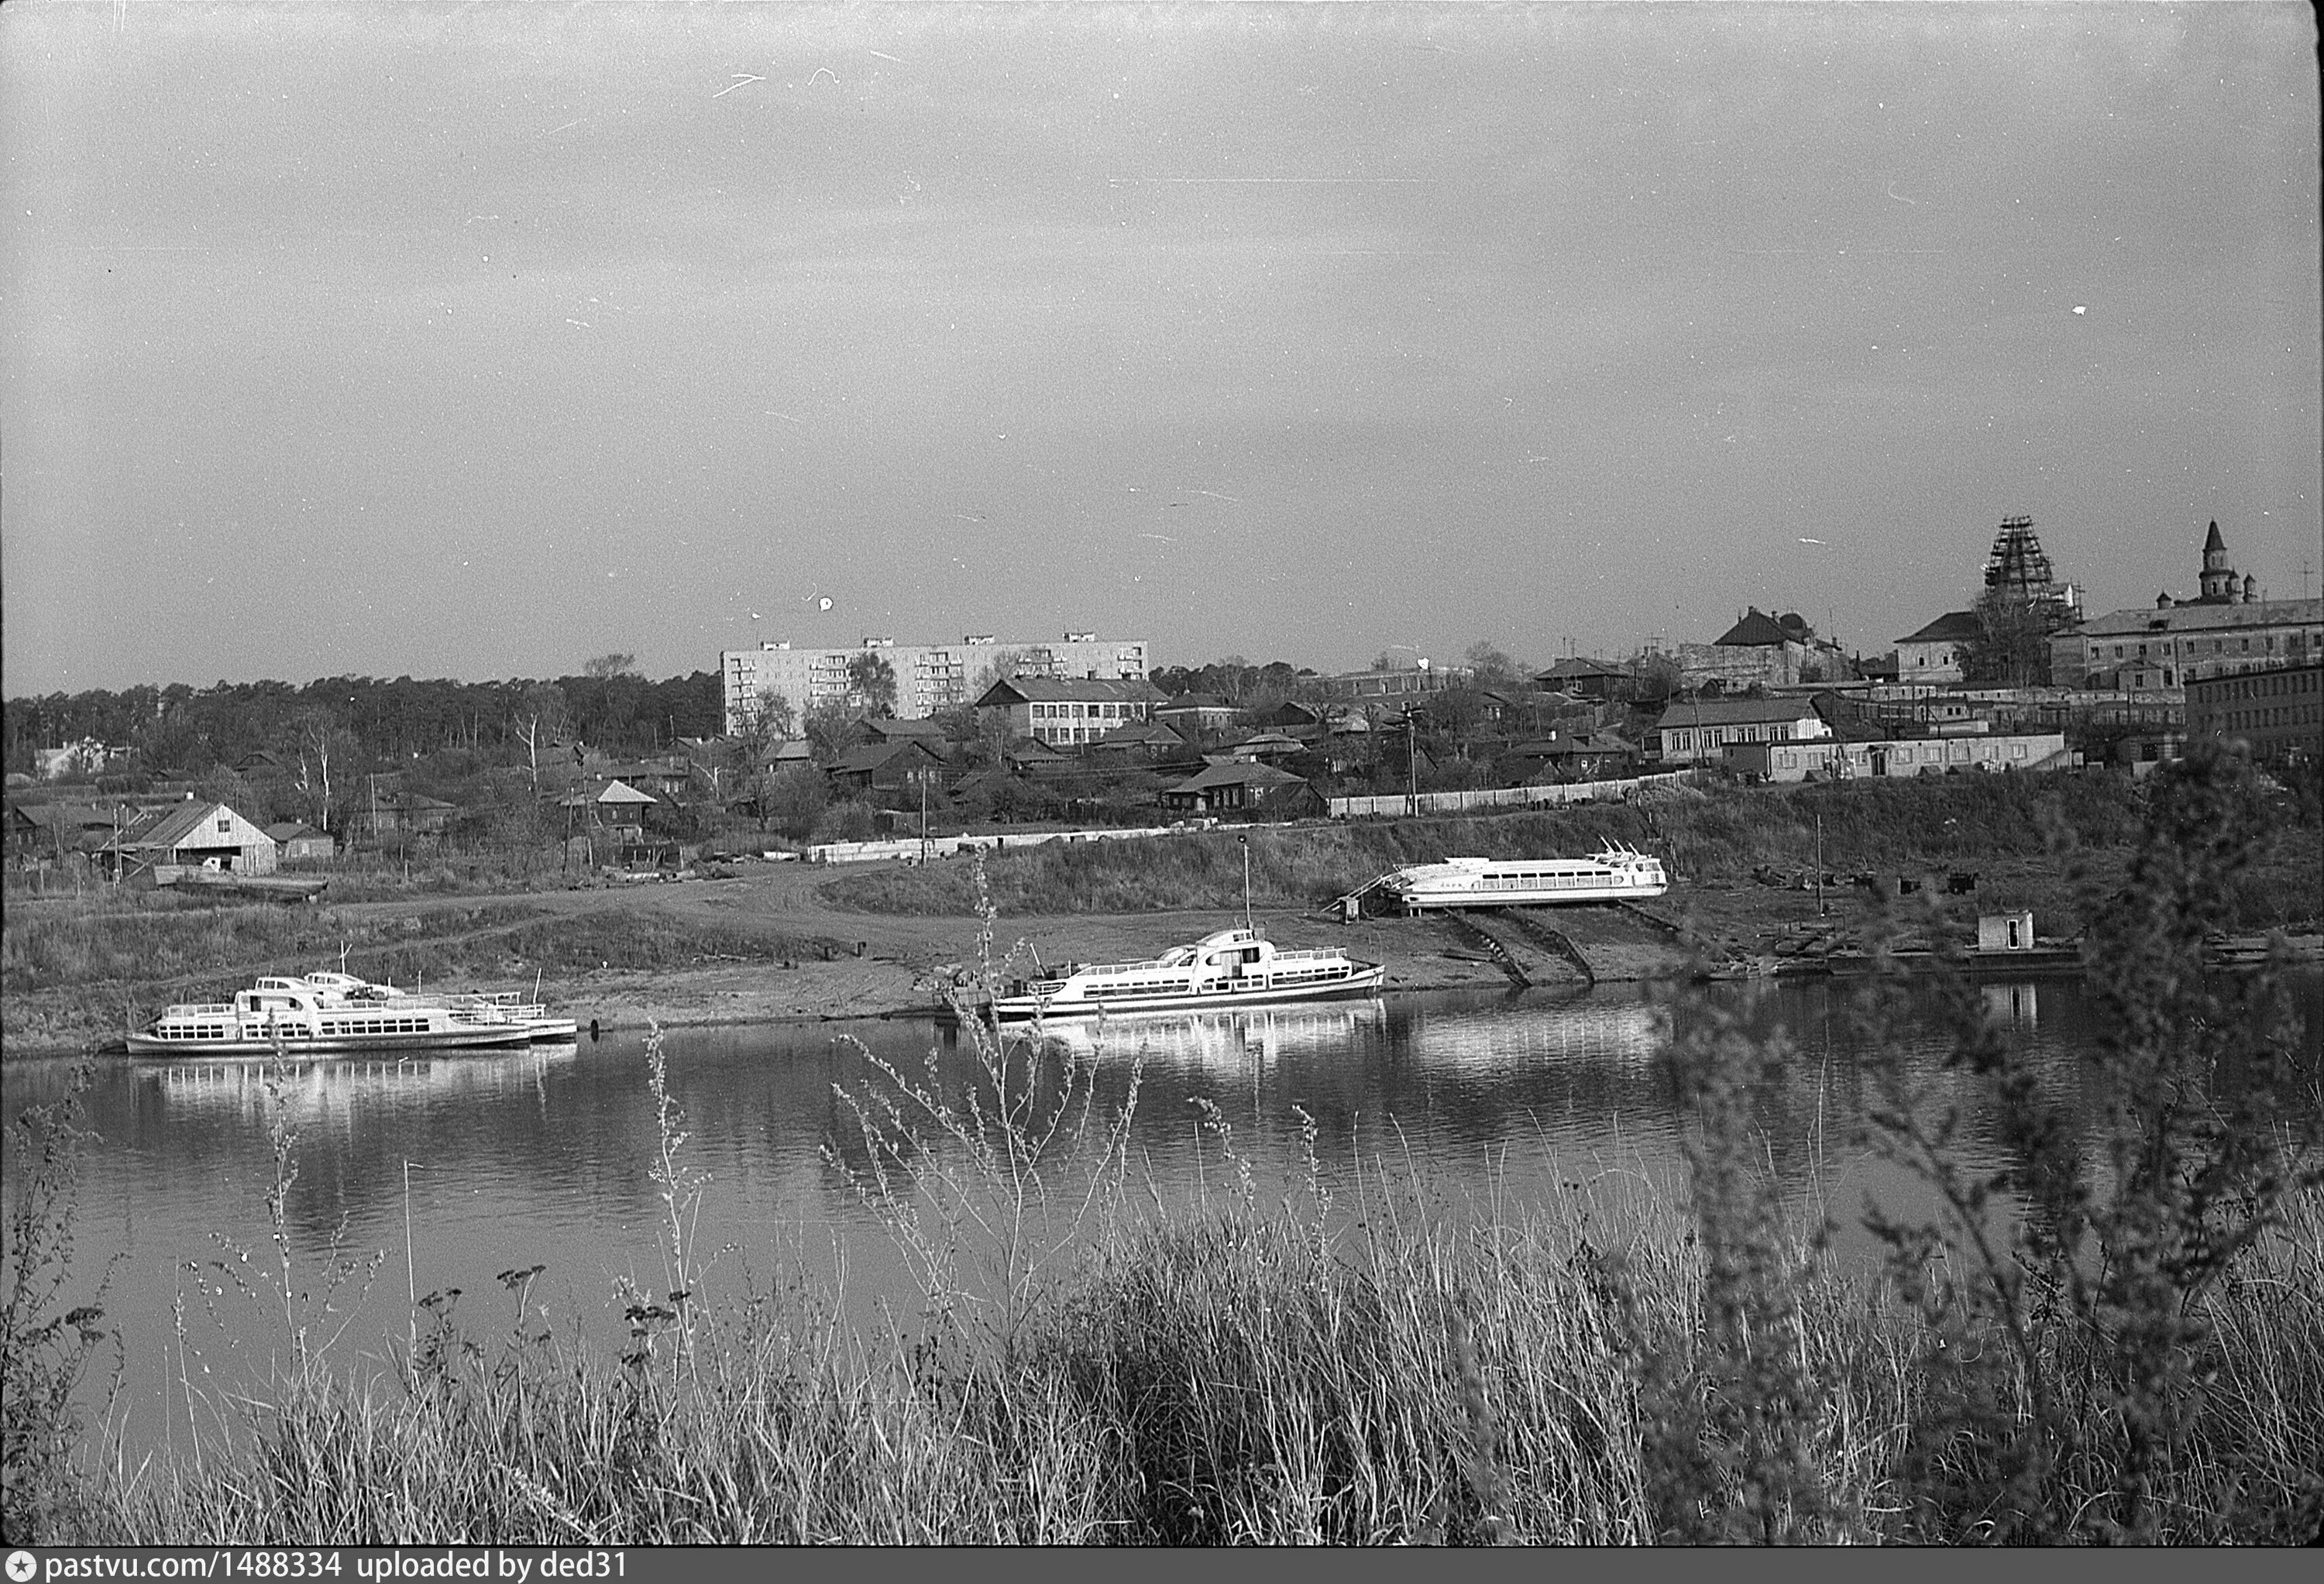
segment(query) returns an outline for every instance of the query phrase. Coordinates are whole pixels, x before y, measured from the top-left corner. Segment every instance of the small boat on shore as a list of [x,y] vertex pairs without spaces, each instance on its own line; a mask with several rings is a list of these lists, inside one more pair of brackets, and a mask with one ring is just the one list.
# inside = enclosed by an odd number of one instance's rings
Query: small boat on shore
[[521,1021],[464,1018],[447,1005],[409,999],[347,999],[301,980],[266,976],[226,1003],[171,1004],[143,1031],[127,1036],[128,1053],[138,1057],[332,1057],[382,1051],[493,1049],[530,1045],[534,1036]]
[[1362,910],[1365,898],[1377,890],[1393,909],[1408,916],[1432,911],[1636,900],[1661,896],[1670,889],[1661,860],[1610,840],[1593,857],[1497,860],[1481,857],[1458,857],[1390,871],[1339,900],[1343,910],[1351,918]]
[[1000,1021],[1014,1022],[1130,1012],[1219,1008],[1376,993],[1385,976],[1381,965],[1351,959],[1340,947],[1283,951],[1252,927],[1222,930],[1150,959],[1122,962],[1066,965],[1033,979],[1017,981],[990,1004]]

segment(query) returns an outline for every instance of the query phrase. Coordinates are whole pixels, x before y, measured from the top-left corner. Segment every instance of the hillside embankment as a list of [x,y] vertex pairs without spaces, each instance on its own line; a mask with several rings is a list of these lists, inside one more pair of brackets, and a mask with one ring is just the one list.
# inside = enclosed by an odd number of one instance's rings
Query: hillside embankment
[[[997,914],[990,952],[997,967],[1142,957],[1243,919],[1248,853],[1250,917],[1285,946],[1334,944],[1385,966],[1390,992],[1527,982],[1565,984],[1769,970],[1803,939],[1966,938],[1978,912],[2031,907],[2041,936],[2069,941],[2120,880],[2142,822],[2140,788],[2110,776],[2046,776],[1663,795],[1647,801],[1474,818],[1268,828],[1030,849],[985,859],[982,883]],[[263,974],[331,967],[430,990],[537,985],[550,1004],[603,1029],[921,1014],[939,1005],[945,984],[978,962],[977,862],[959,856],[922,866],[889,863],[835,869],[754,861],[724,877],[284,906],[205,906],[162,895],[12,898],[0,951],[0,1049],[13,1059],[101,1046],[171,1000],[219,998]],[[1648,906],[1559,908],[1554,921],[1572,953],[1545,948],[1539,929],[1480,920],[1501,950],[1445,919],[1339,919],[1330,901],[1388,869],[1463,852],[1513,857],[1591,852],[1610,839],[1660,853],[1674,875],[1671,893]],[[2313,930],[2323,853],[2313,801],[2283,792],[2272,838],[2235,901],[2238,928]]]

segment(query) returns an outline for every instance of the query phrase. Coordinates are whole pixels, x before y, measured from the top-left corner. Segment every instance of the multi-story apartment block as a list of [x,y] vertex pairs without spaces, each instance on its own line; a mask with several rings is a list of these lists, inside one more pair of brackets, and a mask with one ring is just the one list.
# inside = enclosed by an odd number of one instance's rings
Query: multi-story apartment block
[[896,685],[895,716],[913,720],[973,702],[972,691],[1005,669],[1017,676],[1055,678],[1142,679],[1150,667],[1149,645],[1143,640],[1101,640],[1095,633],[1076,632],[1057,642],[1000,642],[989,634],[968,635],[956,644],[901,646],[891,638],[867,637],[853,648],[796,648],[788,642],[763,642],[757,649],[723,651],[720,668],[726,732],[740,731],[752,719],[768,692],[788,701],[797,716],[827,702],[849,703],[853,691],[848,666],[866,655],[877,655],[891,668]]
[[2191,680],[2186,687],[2187,736],[2244,740],[2255,758],[2264,760],[2324,757],[2324,660],[2312,660],[2303,665],[2288,665]]

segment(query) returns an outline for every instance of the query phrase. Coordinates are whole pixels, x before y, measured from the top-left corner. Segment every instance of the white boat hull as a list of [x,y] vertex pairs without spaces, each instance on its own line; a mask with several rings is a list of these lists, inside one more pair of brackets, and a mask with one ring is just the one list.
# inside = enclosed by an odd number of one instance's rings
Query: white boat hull
[[[390,1035],[284,1035],[278,1043],[281,1054],[294,1059],[347,1056],[383,1052],[505,1049],[530,1045],[534,1037],[524,1028],[513,1026],[503,1027],[470,1027]],[[268,1058],[277,1054],[278,1040],[269,1036],[211,1037],[156,1035],[149,1032],[129,1035],[126,1045],[131,1055],[184,1059]]]
[[1406,916],[1471,908],[1560,906],[1614,901],[1634,901],[1663,896],[1670,886],[1661,861],[1634,850],[1610,845],[1591,859],[1553,858],[1499,861],[1481,858],[1455,858],[1394,871],[1376,881]]

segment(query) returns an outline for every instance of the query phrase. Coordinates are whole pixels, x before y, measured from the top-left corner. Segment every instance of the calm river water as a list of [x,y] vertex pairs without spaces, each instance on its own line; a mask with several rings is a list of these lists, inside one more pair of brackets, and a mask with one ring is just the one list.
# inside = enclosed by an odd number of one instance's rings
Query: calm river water
[[[1385,1174],[1446,1215],[1519,1214],[1582,1183],[1607,1194],[1669,1191],[1678,1159],[1673,1101],[1656,1055],[1669,1022],[1646,992],[1627,986],[1572,997],[1466,992],[1119,1024],[1095,1066],[1100,1109],[1116,1108],[1141,1053],[1131,1176],[1141,1202],[1178,1209],[1227,1193],[1232,1174],[1195,1101],[1212,1102],[1270,1200],[1298,1173],[1304,1110],[1341,1213],[1355,1215]],[[457,1318],[474,1334],[503,1331],[514,1311],[497,1273],[544,1265],[533,1294],[562,1329],[619,1338],[622,1285],[661,1285],[664,1210],[653,1175],[658,1128],[641,1036],[521,1054],[305,1066],[281,1078],[279,1101],[298,1136],[284,1221],[311,1334],[352,1365],[388,1358],[409,1333],[412,1295],[461,1288]],[[268,1075],[260,1065],[123,1062],[101,1065],[87,1103],[94,1143],[82,1165],[76,1259],[90,1275],[113,1260],[105,1307],[126,1341],[125,1432],[133,1446],[184,1446],[187,1386],[222,1393],[281,1345],[283,1307],[263,1279],[278,1265],[265,1200],[273,1174]],[[852,1112],[834,1093],[872,1079],[866,1048],[918,1074],[935,1050],[938,1077],[957,1094],[968,1064],[953,1034],[927,1022],[671,1030],[665,1045],[671,1096],[683,1113],[683,1164],[703,1175],[696,1247],[720,1252],[709,1295],[724,1298],[844,1272],[840,1302],[861,1321],[915,1305],[893,1243],[823,1154],[827,1144],[862,1159]],[[1849,1141],[1868,1090],[1841,981],[1717,986],[1711,1001],[1793,1041],[1787,1084],[1765,1119],[1768,1154],[1793,1190],[1852,1212],[1869,1193],[1901,1209],[1912,1191]],[[2094,1019],[2078,980],[1987,983],[1981,992],[2063,1095],[2079,1094]],[[1943,1054],[1924,989],[1892,990],[1893,1042],[1921,1073],[1935,1076]],[[6,1110],[60,1098],[70,1073],[66,1063],[14,1063],[0,1077]],[[2324,1031],[2324,973],[2298,981],[2311,1068]],[[326,1308],[326,1257],[335,1246],[359,1267]]]

